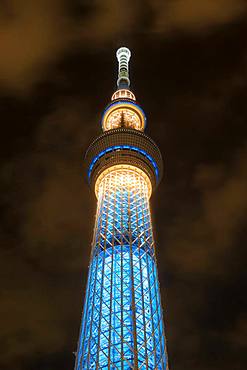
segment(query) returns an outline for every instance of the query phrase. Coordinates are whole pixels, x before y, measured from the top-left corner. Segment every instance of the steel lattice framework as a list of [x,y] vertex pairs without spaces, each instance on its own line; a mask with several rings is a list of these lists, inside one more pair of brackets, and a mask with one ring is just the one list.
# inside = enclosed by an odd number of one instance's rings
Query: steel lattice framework
[[121,48],[116,52],[119,61],[118,90],[112,95],[112,101],[105,109],[101,122],[103,133],[92,142],[87,151],[86,156],[87,171],[89,183],[94,189],[98,200],[88,279],[77,351],[75,370],[96,369],[152,369],[168,370],[168,364],[165,335],[157,270],[149,201],[152,192],[157,186],[163,173],[163,162],[159,149],[152,139],[144,133],[146,125],[146,114],[135,100],[135,96],[129,89],[128,62],[131,54],[128,48]]
[[79,351],[77,369],[167,369],[167,363],[164,331],[155,257],[154,242],[153,237],[149,203],[150,185],[146,176],[133,168],[112,169],[101,179],[98,189],[98,203],[92,254],[78,351]]

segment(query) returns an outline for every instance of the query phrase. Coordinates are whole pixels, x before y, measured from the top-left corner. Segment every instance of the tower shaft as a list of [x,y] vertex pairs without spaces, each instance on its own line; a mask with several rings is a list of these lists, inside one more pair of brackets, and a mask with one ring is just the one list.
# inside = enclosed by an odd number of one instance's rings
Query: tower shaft
[[141,171],[133,166],[119,166],[111,167],[98,183],[98,201],[93,244],[90,267],[79,348],[77,369],[166,369],[166,356],[162,313],[156,266],[154,244],[149,204],[150,188],[151,184],[147,176]]

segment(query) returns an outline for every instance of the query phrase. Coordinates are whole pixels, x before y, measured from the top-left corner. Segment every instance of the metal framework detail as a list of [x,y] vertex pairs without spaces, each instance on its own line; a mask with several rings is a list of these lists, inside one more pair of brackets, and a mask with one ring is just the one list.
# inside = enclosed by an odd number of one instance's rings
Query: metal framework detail
[[95,369],[168,369],[164,327],[158,279],[149,202],[150,192],[150,185],[145,174],[139,169],[123,167],[119,168],[114,167],[103,176],[97,186],[97,192],[98,202],[89,272],[77,354],[76,370]]

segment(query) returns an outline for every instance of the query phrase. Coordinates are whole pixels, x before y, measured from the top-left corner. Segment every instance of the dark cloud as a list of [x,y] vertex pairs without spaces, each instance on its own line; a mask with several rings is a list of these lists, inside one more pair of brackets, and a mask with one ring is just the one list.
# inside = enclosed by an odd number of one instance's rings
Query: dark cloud
[[[1,306],[0,310],[2,317],[0,342],[1,340],[1,356],[0,360],[1,368],[6,369],[27,369],[26,364],[32,361],[33,358],[38,359],[51,356],[60,351],[66,353],[66,347],[71,335],[70,332],[73,325],[73,319],[74,311],[80,318],[80,311],[79,307],[81,299],[79,299],[76,306],[73,301],[71,285],[77,285],[77,289],[81,289],[80,285],[73,279],[73,275],[69,274],[61,274],[59,278],[55,274],[46,272],[44,273],[40,267],[41,263],[35,263],[30,259],[27,258],[23,255],[20,244],[17,249],[12,246],[12,250],[1,252],[0,269],[1,267],[1,280],[3,287],[1,290]],[[69,305],[65,304],[64,299],[72,303]],[[72,352],[70,358],[73,360]]]
[[[3,11],[0,18],[0,40],[2,55],[0,62],[0,84],[5,87],[18,93],[28,92],[34,83],[40,81],[45,74],[49,66],[63,56],[65,52],[71,52],[76,46],[79,48],[84,47],[93,49],[96,44],[99,46],[115,38],[119,33],[123,33],[126,28],[130,31],[137,19],[137,13],[133,4],[129,3],[117,3],[111,0],[103,1],[96,1],[91,3],[79,4],[72,12],[74,2],[59,0],[38,0],[34,2],[30,0],[24,2],[20,0],[12,0],[7,3],[3,3]],[[79,16],[73,17],[75,9],[79,9],[88,10],[86,18],[83,11],[79,12]]]
[[[23,242],[23,252],[30,258],[40,264],[43,268],[53,266],[55,262],[62,268],[76,268],[81,267],[84,248],[81,243],[85,241],[87,252],[89,248],[89,226],[91,231],[90,219],[84,215],[92,214],[90,198],[92,202],[93,196],[84,198],[83,194],[90,191],[82,173],[84,169],[83,167],[84,149],[88,142],[88,138],[95,133],[95,126],[89,122],[82,124],[81,117],[88,121],[92,119],[88,113],[88,109],[75,100],[71,99],[69,104],[64,105],[63,101],[57,102],[57,106],[52,113],[41,120],[34,136],[32,151],[20,158],[16,158],[14,164],[14,174],[5,180],[14,182],[14,186],[18,186],[14,199],[10,199],[10,203],[14,207],[17,201],[19,216],[23,218],[23,222],[19,231]],[[78,260],[78,253],[82,256]],[[86,267],[88,262],[84,261]]]
[[207,275],[218,275],[225,273],[224,269],[229,267],[225,264],[220,262],[230,253],[229,249],[234,248],[239,234],[239,230],[244,226],[245,222],[247,207],[247,201],[245,196],[247,185],[247,149],[245,148],[238,153],[237,158],[232,166],[227,165],[223,166],[218,165],[206,166],[200,166],[195,173],[195,187],[199,192],[199,205],[191,207],[180,212],[179,218],[174,221],[169,233],[168,243],[170,247],[169,259],[168,263],[181,272],[186,272]]
[[0,80],[2,85],[10,88],[16,89],[20,91],[25,90],[31,86],[33,82],[40,79],[45,66],[56,59],[68,44],[71,39],[69,19],[65,12],[64,2],[59,0],[47,1],[38,0],[34,2],[30,1],[11,0],[4,5],[0,20],[0,40],[2,53],[2,57],[0,63]]
[[[63,101],[57,102],[57,106],[52,113],[42,118],[34,135],[32,149],[20,156],[15,155],[11,162],[7,161],[2,168],[2,190],[6,193],[1,196],[1,203],[8,210],[4,214],[1,233],[1,252],[0,265],[2,285],[1,296],[1,314],[5,319],[1,326],[0,340],[2,345],[1,367],[7,369],[13,368],[22,369],[35,358],[40,362],[44,355],[48,357],[60,351],[66,352],[66,346],[70,337],[71,323],[75,310],[80,319],[81,296],[76,306],[73,301],[73,290],[76,286],[79,294],[85,284],[86,274],[81,284],[81,275],[87,271],[90,248],[90,242],[94,208],[95,204],[93,195],[84,198],[83,193],[89,193],[89,189],[82,175],[84,150],[90,136],[95,134],[95,126],[82,124],[81,117],[87,118],[88,122],[92,119],[88,111],[88,107],[84,106],[75,99],[70,98],[70,104],[65,106]],[[77,341],[71,338],[71,355],[68,359],[73,360],[72,351]],[[64,299],[72,304],[65,304]],[[76,326],[73,331],[77,332]]]
[[[1,315],[5,318],[1,325],[1,356],[2,368],[14,366],[17,362],[22,362],[23,358],[37,352],[51,353],[64,346],[65,340],[65,333],[61,328],[62,318],[61,312],[58,312],[53,304],[54,300],[50,290],[45,289],[42,275],[31,266],[12,252],[1,253],[1,277],[4,284],[4,289],[1,293]],[[36,295],[35,290],[39,290],[43,294]]]
[[103,42],[105,42],[116,39],[119,34],[124,35],[129,34],[134,31],[135,31],[138,26],[140,3],[139,1],[135,2],[128,0],[124,2],[117,2],[113,0],[107,0],[103,1],[97,0],[94,3],[95,10],[85,22],[80,24],[78,30],[80,30],[79,37],[82,42],[86,40],[90,48],[95,43],[101,46]]
[[101,1],[97,0],[91,2],[85,1],[45,0],[30,1],[12,0],[3,3],[0,18],[0,39],[2,55],[0,62],[0,86],[7,88],[12,92],[20,94],[27,93],[35,83],[40,82],[51,66],[66,55],[72,52],[77,48],[79,50],[83,48],[93,50],[95,46],[103,49],[106,44],[110,45],[116,40],[129,40],[131,35],[160,33],[161,36],[167,37],[172,31],[197,33],[206,30],[211,30],[213,26],[223,25],[243,17],[247,9],[246,2],[242,0],[217,0],[213,1],[179,0],[164,2],[159,0],[142,2],[133,2],[129,1],[121,2],[110,0]]
[[150,6],[153,8],[154,14],[154,19],[153,30],[157,32],[166,33],[175,31],[192,32],[199,32],[207,30],[212,30],[213,27],[228,23],[233,22],[240,17],[243,16],[247,9],[247,3],[243,0],[177,0],[165,2],[161,0],[155,0],[150,2]]

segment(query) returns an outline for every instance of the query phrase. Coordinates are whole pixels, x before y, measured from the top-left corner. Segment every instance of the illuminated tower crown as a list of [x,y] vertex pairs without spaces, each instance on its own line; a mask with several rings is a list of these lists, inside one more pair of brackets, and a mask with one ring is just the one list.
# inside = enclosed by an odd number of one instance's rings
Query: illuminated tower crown
[[86,159],[88,170],[88,179],[96,194],[98,201],[88,280],[76,360],[76,370],[93,369],[168,369],[165,338],[152,228],[149,201],[152,191],[158,184],[162,175],[163,167],[161,154],[155,142],[145,134],[146,120],[145,113],[136,101],[135,95],[129,89],[130,84],[128,64],[131,54],[129,49],[123,47],[117,50],[117,57],[119,64],[117,85],[118,89],[112,96],[111,102],[104,111],[101,122],[103,134],[96,138],[87,150]]

